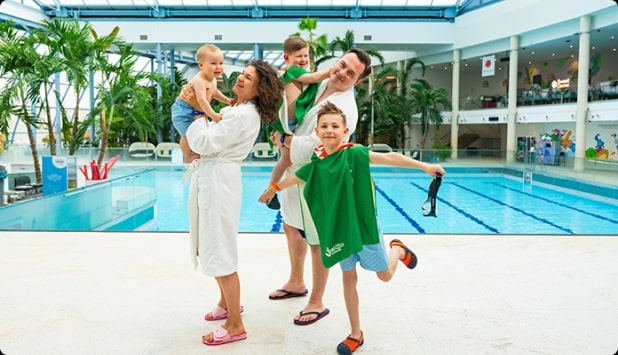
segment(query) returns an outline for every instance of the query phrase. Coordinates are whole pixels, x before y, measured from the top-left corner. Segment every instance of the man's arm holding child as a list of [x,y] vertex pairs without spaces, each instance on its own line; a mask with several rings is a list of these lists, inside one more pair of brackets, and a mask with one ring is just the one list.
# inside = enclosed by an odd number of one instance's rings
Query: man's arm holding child
[[418,169],[422,170],[432,177],[436,178],[436,173],[440,173],[442,176],[446,175],[444,170],[439,164],[430,164],[413,159],[410,158],[398,153],[393,152],[385,153],[380,153],[369,151],[369,160],[370,164],[387,165],[413,169]]

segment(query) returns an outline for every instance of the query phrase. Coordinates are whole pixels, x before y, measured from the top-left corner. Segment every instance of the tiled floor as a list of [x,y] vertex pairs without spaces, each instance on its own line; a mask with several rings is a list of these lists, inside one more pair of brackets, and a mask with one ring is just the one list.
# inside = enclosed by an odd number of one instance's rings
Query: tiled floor
[[[336,345],[349,333],[338,266],[332,269],[325,300],[332,313],[312,326],[293,326],[292,317],[304,306],[305,298],[271,301],[266,298],[269,291],[278,288],[287,276],[287,252],[282,234],[245,234],[240,236],[240,273],[247,340],[214,348],[201,344],[201,337],[221,322],[204,322],[203,315],[217,302],[218,294],[214,281],[193,270],[189,262],[186,234],[121,233],[11,232],[1,231],[0,236],[0,350],[7,355],[62,354],[336,354]],[[398,237],[410,245],[420,257],[416,270],[400,268],[391,283],[381,283],[372,273],[360,271],[361,316],[366,339],[357,354],[614,354],[618,348],[618,236],[475,236],[416,235]]]

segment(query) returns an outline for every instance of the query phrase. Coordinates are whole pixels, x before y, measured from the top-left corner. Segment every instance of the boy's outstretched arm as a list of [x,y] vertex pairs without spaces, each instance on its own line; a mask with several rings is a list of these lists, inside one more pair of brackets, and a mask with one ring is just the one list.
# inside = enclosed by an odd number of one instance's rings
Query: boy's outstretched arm
[[374,164],[395,166],[404,168],[419,169],[425,171],[429,175],[435,178],[437,173],[439,173],[443,176],[446,174],[443,168],[438,164],[430,164],[416,160],[395,152],[381,153],[369,151],[369,160],[370,164]]
[[[257,202],[266,203],[270,203],[271,199],[275,196],[276,192],[300,183],[302,180],[295,175],[289,175],[277,184],[273,183],[265,190],[259,198]],[[277,186],[279,190],[276,190],[273,185]]]
[[329,69],[322,71],[311,73],[304,74],[293,80],[297,81],[301,83],[308,84],[317,83],[326,79],[330,76],[330,67]]

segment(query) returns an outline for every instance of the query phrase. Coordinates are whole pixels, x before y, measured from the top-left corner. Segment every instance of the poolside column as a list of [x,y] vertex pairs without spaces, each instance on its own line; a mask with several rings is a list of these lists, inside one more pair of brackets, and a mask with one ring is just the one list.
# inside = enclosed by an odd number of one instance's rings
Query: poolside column
[[[404,128],[403,147],[401,148],[408,149],[410,148],[410,136],[411,122],[410,124],[404,125]],[[404,72],[406,67],[406,62],[405,60],[401,60],[397,62],[397,68],[399,72]],[[398,80],[397,83],[397,95],[401,96],[403,91],[402,84],[400,80]]]
[[[95,100],[95,73],[91,68],[89,71],[89,80],[88,84],[89,90],[89,107],[91,112],[94,111],[95,105],[96,105]],[[94,142],[95,134],[95,124],[93,123],[89,126],[90,136],[89,141],[90,143]],[[91,58],[88,60],[92,60]]]
[[[176,89],[175,85],[176,81],[175,74],[175,64],[176,66],[175,59],[176,54],[174,49],[173,47],[170,51],[170,63],[169,67],[170,67],[169,75],[170,81],[172,85],[172,90]],[[175,138],[175,134],[176,132],[172,122],[170,120],[170,134],[169,141],[172,142],[176,142]]]
[[254,59],[261,60],[263,60],[263,50],[260,44],[258,43],[254,43],[253,46],[253,55]]
[[508,94],[508,112],[507,127],[506,150],[506,162],[511,163],[515,161],[516,149],[516,137],[515,120],[517,112],[517,90],[518,56],[518,50],[520,42],[519,36],[512,36],[510,39],[509,72],[508,83],[509,81]]
[[[54,131],[55,137],[49,137],[50,145],[53,138],[55,138],[56,142],[56,147],[61,149],[62,145],[62,123],[61,108],[62,104],[60,101],[59,95],[61,92],[60,82],[61,80],[59,72],[56,72],[54,78],[55,76],[55,89],[58,94],[56,97],[56,106],[55,113],[56,115],[54,123]],[[36,138],[36,129],[34,129],[35,136]],[[36,112],[35,108],[31,112]],[[79,96],[76,100],[80,100]]]
[[580,18],[580,34],[578,60],[577,104],[577,110],[575,136],[576,148],[575,155],[574,170],[584,170],[584,163],[586,144],[586,122],[588,111],[588,89],[590,54],[590,40],[591,20],[591,16],[584,16]]
[[453,51],[453,60],[452,83],[452,106],[451,129],[451,138],[452,158],[456,160],[458,157],[458,128],[459,106],[459,102],[460,72],[460,68],[461,52],[458,48]]
[[[156,44],[156,54],[157,74],[163,76],[164,72],[164,65],[163,58],[162,45],[160,42]],[[163,141],[162,132],[161,128],[157,126],[156,130],[158,143],[160,143]],[[157,83],[157,102],[159,102],[162,95],[162,89],[161,85]],[[157,111],[162,112],[162,106],[159,106]],[[151,67],[151,73],[154,71]]]

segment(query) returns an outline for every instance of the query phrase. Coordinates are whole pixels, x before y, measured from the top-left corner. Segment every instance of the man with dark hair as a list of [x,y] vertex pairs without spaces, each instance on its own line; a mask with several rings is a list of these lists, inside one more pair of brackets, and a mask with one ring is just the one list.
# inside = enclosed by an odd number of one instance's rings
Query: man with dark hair
[[[296,325],[306,325],[311,324],[327,315],[329,311],[323,304],[323,297],[329,272],[321,262],[319,241],[305,201],[300,192],[304,186],[285,190],[281,194],[281,211],[284,221],[283,228],[287,239],[291,268],[288,281],[279,289],[270,293],[269,298],[275,300],[304,296],[308,293],[304,280],[304,264],[308,246],[311,251],[313,283],[309,302],[294,320]],[[286,175],[294,174],[298,168],[310,162],[314,149],[320,142],[315,133],[318,112],[323,104],[329,101],[338,106],[346,114],[349,131],[344,140],[348,141],[355,130],[358,120],[358,111],[354,95],[354,86],[371,73],[371,59],[363,50],[355,48],[343,54],[330,70],[329,77],[320,84],[315,99],[305,115],[303,122],[296,129],[293,135],[285,135],[275,131],[271,133],[271,140],[275,145],[289,147],[292,164],[286,171]]]

